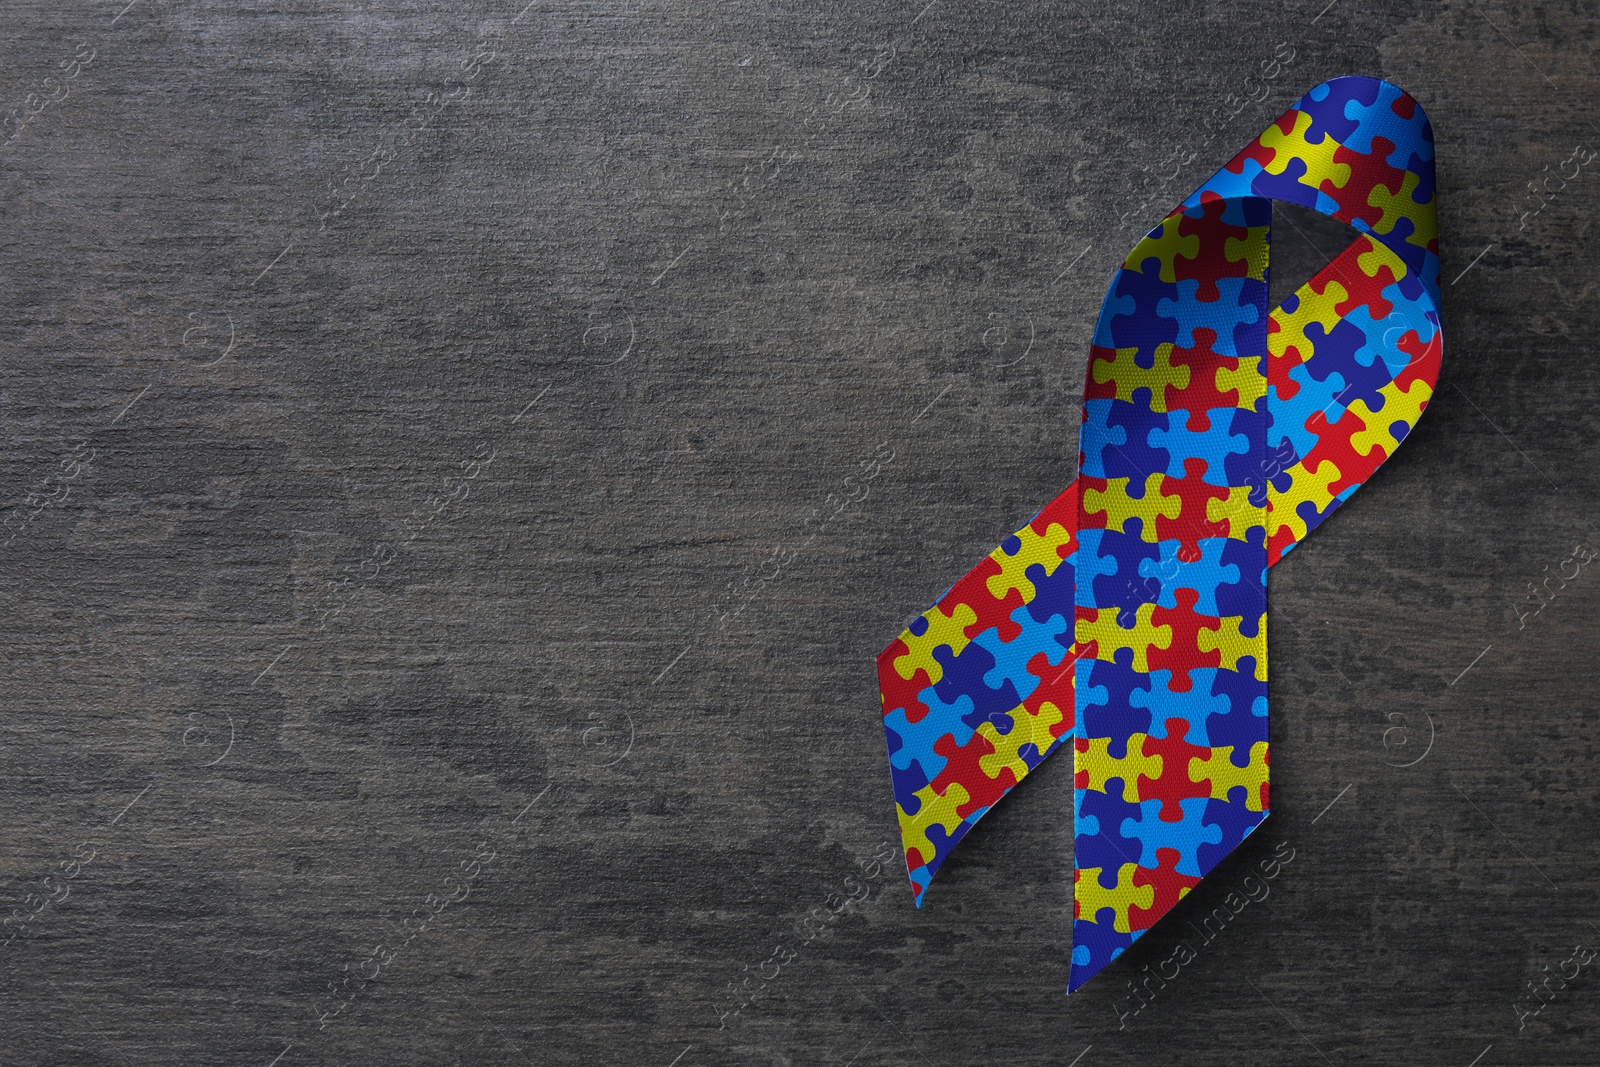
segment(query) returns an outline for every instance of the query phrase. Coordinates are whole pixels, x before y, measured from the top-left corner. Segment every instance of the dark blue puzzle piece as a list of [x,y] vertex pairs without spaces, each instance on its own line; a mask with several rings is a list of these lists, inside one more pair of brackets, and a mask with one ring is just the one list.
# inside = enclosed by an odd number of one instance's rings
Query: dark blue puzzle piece
[[[1340,374],[1343,386],[1336,401],[1346,409],[1359,399],[1371,410],[1379,410],[1384,402],[1380,390],[1394,379],[1380,355],[1367,347],[1367,337],[1360,327],[1342,318],[1328,332],[1317,322],[1307,323],[1305,337],[1314,346],[1315,354],[1304,366],[1308,374],[1318,381],[1326,381],[1334,374]],[[1358,355],[1364,349],[1368,361],[1363,363]]]
[[1246,835],[1265,819],[1266,813],[1247,810],[1247,787],[1238,784],[1232,788],[1226,801],[1213,799],[1209,800],[1202,820],[1205,825],[1216,825],[1222,829],[1222,840],[1217,843],[1203,843],[1198,847],[1197,856],[1202,876],[1233,851]]
[[1114,929],[1115,913],[1111,907],[1100,908],[1096,923],[1080,919],[1075,920],[1073,930],[1073,950],[1068,989],[1069,995],[1123,952],[1143,931],[1126,934],[1119,933]]
[[1224,543],[1221,559],[1223,566],[1236,565],[1239,577],[1238,581],[1218,584],[1214,592],[1219,617],[1241,617],[1240,634],[1246,637],[1255,637],[1266,605],[1265,573],[1266,565],[1264,528],[1253,526],[1246,531],[1247,543],[1228,538]]
[[1229,762],[1242,769],[1248,766],[1251,746],[1258,742],[1268,740],[1267,696],[1268,684],[1254,677],[1254,657],[1244,657],[1239,660],[1240,671],[1218,669],[1211,685],[1211,694],[1228,699],[1230,710],[1209,716],[1206,721],[1206,734],[1209,745],[1217,747],[1233,746]]
[[1075,865],[1077,869],[1097,868],[1112,873],[1112,882],[1106,888],[1115,886],[1115,873],[1125,864],[1139,862],[1142,845],[1138,839],[1125,837],[1122,830],[1125,820],[1138,820],[1142,814],[1141,806],[1123,801],[1124,784],[1122,778],[1114,778],[1107,781],[1107,793],[1096,790],[1078,790],[1079,805],[1074,843]]
[[990,688],[984,678],[998,666],[995,657],[975,640],[969,643],[959,655],[952,655],[948,646],[942,644],[933,650],[934,657],[943,667],[943,678],[932,687],[940,700],[953,705],[963,694],[971,699],[973,706],[972,712],[962,716],[962,722],[974,730],[985,721],[996,723],[1009,718],[1007,714],[1022,702],[1011,680],[1007,678],[999,688]]
[[1158,314],[1160,300],[1172,300],[1178,297],[1178,284],[1160,280],[1160,261],[1152,257],[1144,260],[1138,271],[1125,271],[1118,276],[1117,297],[1134,301],[1134,313],[1116,315],[1108,322],[1115,348],[1136,348],[1135,363],[1148,368],[1153,365],[1155,351],[1160,344],[1175,342],[1179,324]]
[[1153,724],[1150,708],[1133,705],[1131,698],[1135,692],[1147,693],[1149,689],[1148,676],[1132,669],[1134,651],[1130,648],[1116,649],[1113,661],[1100,660],[1080,661],[1089,663],[1088,684],[1105,689],[1105,701],[1084,708],[1084,721],[1079,724],[1079,733],[1086,738],[1109,738],[1108,754],[1117,759],[1126,758],[1127,744],[1132,735],[1141,733],[1148,735]]
[[[1359,119],[1347,114],[1347,105],[1352,102],[1368,108],[1377,101],[1380,85],[1369,78],[1336,78],[1317,87],[1303,96],[1295,105],[1297,109],[1309,115],[1312,121],[1305,134],[1307,143],[1320,144],[1326,135],[1341,144],[1347,143],[1359,126]],[[1318,92],[1323,93],[1319,100],[1313,96]]]
[[1121,428],[1127,437],[1123,443],[1103,451],[1100,460],[1107,478],[1123,477],[1143,484],[1150,474],[1166,471],[1172,462],[1168,449],[1150,446],[1149,435],[1152,430],[1167,428],[1168,415],[1149,412],[1130,403],[1112,400],[1107,414],[1107,426]]

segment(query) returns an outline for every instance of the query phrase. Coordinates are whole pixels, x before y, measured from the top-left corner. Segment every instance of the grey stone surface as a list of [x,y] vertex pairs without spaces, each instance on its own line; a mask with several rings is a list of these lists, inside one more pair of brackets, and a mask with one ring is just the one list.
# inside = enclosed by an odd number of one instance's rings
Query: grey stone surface
[[[0,151],[0,484],[5,510],[0,695],[0,1057],[7,1064],[970,1064],[1263,1063],[1594,1064],[1600,987],[1589,966],[1535,1015],[1527,986],[1600,937],[1595,854],[1599,576],[1586,569],[1521,626],[1512,607],[1596,532],[1595,164],[1538,207],[1528,192],[1596,134],[1595,4],[890,4],[77,2],[10,4],[0,56],[7,142]],[[1309,85],[1346,72],[1390,77],[1426,104],[1438,132],[1447,351],[1439,396],[1397,457],[1272,576],[1273,818],[1128,957],[1068,1001],[1064,996],[1071,920],[1070,766],[1047,764],[964,844],[918,910],[880,847],[896,838],[871,661],[902,625],[1070,480],[1087,343],[1107,278],[1134,239]],[[1120,1031],[1123,980],[1160,961],[1280,841],[1296,856],[1270,887]],[[1280,264],[1309,274],[1321,234],[1280,231]],[[1205,117],[1263,93],[1215,132]]]

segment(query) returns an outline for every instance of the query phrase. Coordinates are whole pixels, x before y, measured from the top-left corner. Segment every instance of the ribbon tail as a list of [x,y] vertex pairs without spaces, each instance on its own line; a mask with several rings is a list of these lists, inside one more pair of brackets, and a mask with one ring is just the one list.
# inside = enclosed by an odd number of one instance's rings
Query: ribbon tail
[[1074,714],[1071,618],[1076,485],[1069,487],[958,582],[878,656],[877,666],[893,789],[911,888],[919,908],[931,879],[958,842],[986,812],[1072,736]]

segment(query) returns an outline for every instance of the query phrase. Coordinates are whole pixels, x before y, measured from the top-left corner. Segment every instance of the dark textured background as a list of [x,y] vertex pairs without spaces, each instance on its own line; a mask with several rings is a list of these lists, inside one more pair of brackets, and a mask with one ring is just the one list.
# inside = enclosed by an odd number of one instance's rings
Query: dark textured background
[[[1596,850],[1598,572],[1586,568],[1521,625],[1514,606],[1596,533],[1596,160],[1571,179],[1573,146],[1596,144],[1596,4],[1424,3],[791,3],[41,2],[3,11],[0,285],[3,296],[0,869],[0,1062],[7,1064],[972,1064],[1595,1063],[1600,959],[1535,1015],[1527,986],[1600,937]],[[1347,72],[1389,77],[1423,101],[1437,128],[1447,347],[1439,395],[1399,455],[1272,576],[1273,818],[1121,962],[1069,1001],[1071,766],[1049,763],[960,848],[919,913],[883,844],[896,838],[871,661],[904,624],[1071,479],[1086,348],[1107,278],[1135,239],[1311,84]],[[1296,857],[1244,913],[1120,1032],[1125,979],[1159,961],[1281,841]],[[1309,274],[1337,238],[1300,217],[1277,234],[1282,273]],[[1266,93],[1215,130],[1204,123],[1230,96]]]

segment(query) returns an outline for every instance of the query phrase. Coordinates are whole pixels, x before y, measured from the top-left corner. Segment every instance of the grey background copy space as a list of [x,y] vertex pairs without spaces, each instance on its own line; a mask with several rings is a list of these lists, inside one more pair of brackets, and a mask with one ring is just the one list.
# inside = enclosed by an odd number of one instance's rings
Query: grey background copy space
[[[747,4],[97,3],[12,3],[0,45],[3,344],[3,733],[0,737],[0,1060],[21,1064],[962,1064],[1593,1063],[1600,988],[1580,947],[1596,945],[1596,584],[1573,550],[1596,537],[1595,212],[1596,73],[1594,4]],[[1071,479],[1087,344],[1107,279],[1134,240],[1311,84],[1346,72],[1383,75],[1419,97],[1437,126],[1447,345],[1439,395],[1401,452],[1272,576],[1273,818],[1113,970],[1064,999],[1071,917],[1071,765],[1052,760],[963,845],[916,912],[901,876],[871,660],[898,629]],[[1184,924],[1219,906],[1282,843],[1295,858],[1208,944]],[[1279,265],[1309,274],[1331,237],[1299,216],[1277,230]],[[1196,957],[1136,1002],[1125,981],[1173,966],[1186,941]]]

